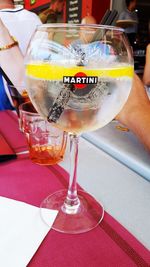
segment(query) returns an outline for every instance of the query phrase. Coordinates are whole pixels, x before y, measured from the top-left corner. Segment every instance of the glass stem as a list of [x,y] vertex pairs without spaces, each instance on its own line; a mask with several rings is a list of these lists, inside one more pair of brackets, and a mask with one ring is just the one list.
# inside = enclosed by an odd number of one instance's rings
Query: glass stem
[[79,210],[80,201],[77,194],[77,181],[76,183],[77,176],[77,172],[78,154],[78,148],[79,136],[78,136],[74,134],[69,134],[70,140],[70,172],[69,185],[66,199],[62,208],[65,213],[70,214],[76,214]]

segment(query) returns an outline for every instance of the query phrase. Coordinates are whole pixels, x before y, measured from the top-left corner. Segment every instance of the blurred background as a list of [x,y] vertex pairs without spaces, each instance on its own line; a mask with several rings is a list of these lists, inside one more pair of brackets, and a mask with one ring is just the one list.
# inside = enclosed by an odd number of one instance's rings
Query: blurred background
[[[23,5],[27,9],[38,14],[43,23],[61,22],[74,23],[81,23],[83,18],[93,16],[97,23],[100,24],[108,10],[116,10],[118,13],[111,22],[112,25],[116,25],[116,22],[121,12],[126,9],[126,0],[120,0],[85,0],[14,0],[16,5]],[[145,62],[145,52],[147,44],[150,42],[150,0],[137,0],[137,4],[135,10],[137,14],[139,22],[138,25],[138,30],[135,42],[133,47],[136,72],[140,75],[142,75]]]

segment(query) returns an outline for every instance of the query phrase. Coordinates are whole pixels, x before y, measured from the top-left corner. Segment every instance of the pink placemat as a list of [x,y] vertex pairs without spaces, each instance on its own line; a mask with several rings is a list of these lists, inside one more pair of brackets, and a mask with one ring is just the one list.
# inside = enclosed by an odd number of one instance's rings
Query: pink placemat
[[[139,242],[123,227],[114,219],[109,214],[105,213],[104,219],[98,227],[91,231],[83,234],[73,235],[68,235],[59,233],[52,230],[49,232],[29,264],[28,267],[69,267],[67,266],[76,267],[133,267],[137,266],[142,267],[146,267],[150,266],[150,252]],[[34,205],[39,206],[42,200],[48,195],[67,186],[68,182],[68,174],[60,167],[56,165],[49,167],[39,166],[32,163],[28,158],[17,159],[17,160],[0,164],[0,195],[22,201]]]
[[19,152],[27,149],[27,146],[25,138],[23,134],[19,129],[18,118],[15,112],[9,111],[9,110],[7,111],[0,111],[0,133],[4,136],[6,140],[9,144],[14,150],[15,152]]

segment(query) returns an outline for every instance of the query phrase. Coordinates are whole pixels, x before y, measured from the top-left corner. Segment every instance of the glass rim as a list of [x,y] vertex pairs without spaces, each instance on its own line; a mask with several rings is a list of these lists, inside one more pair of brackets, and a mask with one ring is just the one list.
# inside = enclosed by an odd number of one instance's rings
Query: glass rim
[[71,28],[69,29],[78,28],[82,28],[80,27],[87,29],[85,28],[90,28],[90,27],[92,28],[106,30],[110,30],[119,31],[124,33],[126,31],[123,28],[115,26],[109,25],[93,24],[80,24],[82,23],[78,24],[64,23],[49,23],[45,24],[39,25],[38,24],[37,29],[50,28]]

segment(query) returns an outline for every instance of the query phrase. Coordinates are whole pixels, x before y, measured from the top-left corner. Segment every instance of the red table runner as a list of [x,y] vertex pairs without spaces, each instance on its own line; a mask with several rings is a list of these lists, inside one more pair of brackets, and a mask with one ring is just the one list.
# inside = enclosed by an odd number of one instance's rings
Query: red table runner
[[[123,227],[113,218],[105,212],[104,219],[98,227],[86,233],[74,235],[68,234],[61,234],[51,229],[27,267],[99,267],[133,267],[137,266],[142,267],[150,267],[150,252],[139,242]],[[25,156],[21,158],[0,164],[0,195],[25,202],[34,205],[39,206],[41,202],[47,195],[63,188],[66,188],[68,183],[68,174],[60,167],[56,165],[48,167],[40,166],[33,163]],[[6,128],[11,119],[9,118],[6,112],[6,118],[3,112],[3,118],[5,117],[5,123],[3,127]],[[13,126],[12,131],[6,134],[8,138],[11,133],[13,135],[17,129]],[[1,112],[0,114],[0,132],[1,130]],[[8,131],[3,129],[3,133]]]
[[24,135],[19,130],[18,118],[16,114],[16,113],[13,112],[8,110],[9,111],[2,112],[1,110],[0,115],[0,132],[5,138],[9,144],[14,150],[15,152],[19,152],[27,149],[27,146]]

